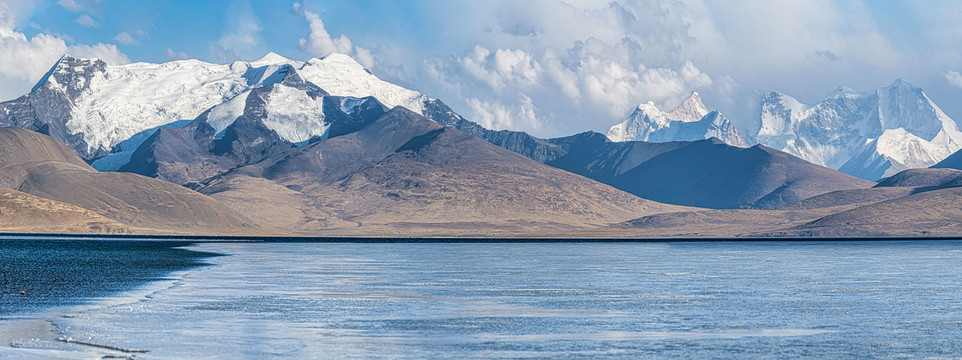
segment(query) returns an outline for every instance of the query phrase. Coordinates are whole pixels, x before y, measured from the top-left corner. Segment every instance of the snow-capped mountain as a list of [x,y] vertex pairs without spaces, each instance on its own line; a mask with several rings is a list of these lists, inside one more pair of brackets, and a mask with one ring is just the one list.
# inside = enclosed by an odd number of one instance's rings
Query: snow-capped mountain
[[[294,61],[272,53],[259,60],[222,65],[193,60],[175,61],[161,64],[141,63],[111,66],[100,60],[76,58],[64,55],[28,94],[20,98],[0,104],[0,125],[22,127],[48,133],[67,144],[89,161],[117,152],[128,154],[159,127],[182,126],[213,107],[211,123],[222,130],[241,113],[248,97],[253,90],[283,81],[289,73],[296,72],[299,81],[328,95],[359,97],[374,96],[387,106],[405,106],[423,115],[427,103],[436,101],[420,94],[380,80],[348,56],[336,54],[306,62]],[[307,90],[285,86],[272,88],[265,123],[287,140],[298,143],[323,134],[325,130],[317,96],[311,96]],[[119,166],[114,158],[98,162],[109,168]]]
[[909,168],[928,167],[947,157],[962,147],[962,133],[955,121],[950,118],[919,88],[899,79],[890,86],[862,93],[843,87],[836,90],[819,103],[812,105],[804,104],[790,96],[776,92],[767,93],[762,99],[761,126],[756,137],[758,143],[793,154],[811,162],[827,166],[864,179],[875,180]]
[[661,110],[651,102],[639,105],[629,117],[621,123],[610,128],[607,134],[608,139],[615,142],[632,141],[667,142],[674,141],[693,141],[715,137],[731,145],[744,147],[748,144],[725,116],[716,111],[709,111],[702,101],[698,93],[694,91],[682,104],[675,109],[666,113]]

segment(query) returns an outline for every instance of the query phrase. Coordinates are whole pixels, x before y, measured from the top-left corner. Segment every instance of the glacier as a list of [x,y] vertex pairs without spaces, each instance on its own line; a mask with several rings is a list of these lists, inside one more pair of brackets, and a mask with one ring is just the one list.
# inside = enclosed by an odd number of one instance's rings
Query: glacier
[[[181,60],[158,64],[140,62],[114,66],[97,59],[83,59],[64,55],[28,94],[18,99],[0,104],[0,124],[41,130],[52,127],[51,135],[65,142],[86,159],[102,166],[103,170],[115,170],[137,145],[130,139],[144,139],[157,129],[179,122],[192,120],[209,111],[206,120],[220,133],[243,113],[252,90],[280,83],[292,73],[297,73],[300,81],[310,83],[327,95],[362,98],[372,96],[389,107],[403,106],[421,114],[425,113],[426,103],[436,101],[417,92],[380,80],[349,56],[336,54],[303,62],[291,60],[271,52],[261,59],[249,62],[238,61],[230,64],[216,64],[195,60]],[[326,132],[322,102],[318,97],[288,86],[276,86],[268,95],[265,124],[287,141],[302,144],[314,137],[323,137]],[[124,149],[117,147],[126,141]]]
[[615,142],[634,141],[663,142],[680,141],[695,141],[715,137],[730,145],[747,147],[747,143],[728,119],[717,111],[709,111],[702,101],[698,92],[693,92],[681,105],[669,112],[664,112],[651,102],[639,105],[626,120],[610,128],[606,135],[608,139]]
[[[542,139],[518,132],[489,130],[460,116],[440,101],[378,78],[348,55],[334,54],[301,62],[270,53],[257,61],[214,64],[196,60],[179,60],[160,64],[140,63],[111,66],[99,60],[63,56],[30,92],[18,99],[0,103],[0,125],[22,127],[47,133],[64,142],[99,170],[117,170],[129,160],[132,152],[159,129],[183,126],[198,119],[213,127],[216,139],[223,138],[225,130],[241,117],[254,117],[283,140],[299,146],[329,136],[331,122],[329,111],[348,115],[369,96],[388,107],[402,106],[433,120],[543,162],[558,150]],[[665,112],[650,102],[639,105],[625,120],[609,129],[605,138],[615,142],[638,141],[663,142],[700,140],[714,137],[731,145],[762,144],[864,179],[875,180],[909,168],[929,167],[962,148],[962,135],[956,122],[947,116],[922,90],[900,79],[890,86],[863,93],[843,86],[815,104],[806,104],[788,95],[773,91],[762,96],[759,127],[742,136],[726,116],[705,106],[696,91],[674,110]],[[335,102],[324,102],[326,97],[339,97]]]
[[922,90],[899,78],[889,86],[866,92],[858,92],[843,86],[814,105],[805,104],[786,94],[771,92],[763,96],[761,103],[761,123],[754,140],[759,143],[798,156],[808,161],[829,167],[863,179],[874,180],[889,176],[906,169],[928,167],[933,165],[962,148],[962,135],[956,122],[945,114]]

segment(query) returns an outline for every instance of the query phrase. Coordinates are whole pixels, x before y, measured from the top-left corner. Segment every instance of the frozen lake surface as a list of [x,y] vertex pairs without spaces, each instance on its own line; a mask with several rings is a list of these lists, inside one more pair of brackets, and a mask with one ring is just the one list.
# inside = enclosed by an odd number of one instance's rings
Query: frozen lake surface
[[[702,243],[402,244],[250,243],[202,243],[189,246],[190,250],[228,254],[205,260],[214,266],[198,267],[168,275],[172,280],[159,281],[83,305],[69,307],[44,316],[56,332],[48,339],[33,337],[9,341],[17,348],[0,348],[0,356],[29,358],[117,355],[145,358],[398,358],[599,358],[681,357],[685,358],[782,357],[957,357],[962,355],[962,242],[819,242],[787,243],[708,242]],[[0,326],[22,326],[8,320]]]

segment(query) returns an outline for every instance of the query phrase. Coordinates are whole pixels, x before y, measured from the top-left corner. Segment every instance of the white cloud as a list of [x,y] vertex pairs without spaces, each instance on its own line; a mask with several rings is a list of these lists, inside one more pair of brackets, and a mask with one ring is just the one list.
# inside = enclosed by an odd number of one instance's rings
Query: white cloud
[[517,103],[512,106],[507,106],[497,102],[490,102],[472,98],[467,100],[474,121],[487,128],[496,130],[525,128],[534,131],[539,131],[544,125],[542,121],[537,118],[537,111],[532,101],[528,96],[521,95]]
[[343,35],[333,39],[326,30],[323,22],[319,15],[310,11],[304,11],[303,15],[308,22],[310,30],[307,36],[299,40],[299,48],[310,55],[322,57],[332,53],[338,53],[350,55],[353,49],[353,44],[347,36]]
[[83,58],[94,58],[102,60],[109,65],[120,65],[130,63],[130,59],[113,44],[98,43],[93,45],[77,45],[69,46],[67,52],[73,56]]
[[191,57],[185,52],[177,52],[170,48],[166,48],[165,51],[166,56],[170,59],[175,60],[183,60],[188,59]]
[[495,90],[501,90],[508,84],[516,86],[523,86],[535,83],[542,70],[540,64],[528,53],[520,49],[498,49],[493,52],[482,46],[478,45],[464,57],[458,59],[461,68],[475,79]]
[[80,16],[74,21],[84,27],[92,28],[100,26],[98,25],[100,24],[96,21],[90,16],[86,14]]
[[20,22],[26,19],[27,15],[31,14],[37,5],[37,1],[29,0],[5,0],[0,2],[0,31],[2,31],[1,36],[4,33],[8,33],[18,26]]
[[948,71],[944,73],[945,80],[946,79],[950,85],[957,87],[962,88],[962,74],[956,71]]
[[374,57],[370,50],[360,47],[355,46],[355,53],[353,57],[363,66],[368,69],[374,68],[375,61]]
[[375,64],[375,58],[370,50],[359,46],[355,46],[349,38],[343,34],[337,37],[332,37],[326,29],[324,23],[319,14],[309,10],[304,9],[303,3],[295,2],[293,6],[293,11],[307,20],[309,25],[309,33],[303,38],[299,39],[298,43],[299,49],[309,56],[316,57],[323,57],[333,53],[338,53],[351,56],[363,66],[371,70]]
[[135,45],[139,42],[138,41],[126,31],[122,31],[121,33],[117,34],[114,38],[114,40],[122,44],[127,45]]
[[77,13],[91,10],[95,5],[100,5],[104,0],[58,0],[56,3],[66,10],[72,12]]
[[[30,89],[50,68],[63,54],[68,53],[77,57],[100,58],[111,64],[122,64],[130,62],[129,58],[117,49],[115,45],[101,43],[90,45],[81,44],[69,45],[65,39],[58,36],[42,33],[28,38],[25,34],[15,31],[11,26],[21,20],[22,13],[17,13],[12,6],[16,3],[0,3],[0,58],[0,93],[0,100],[11,99],[27,93]],[[21,14],[14,16],[10,14]]]
[[[503,104],[516,110],[520,93],[531,99],[539,119],[554,121],[555,127],[544,127],[541,136],[564,135],[563,131],[602,130],[622,119],[635,105],[651,100],[663,107],[673,107],[692,90],[699,90],[708,106],[721,109],[742,130],[748,130],[757,115],[758,107],[745,100],[758,97],[759,91],[780,90],[806,101],[816,101],[841,84],[867,91],[903,76],[926,89],[945,86],[947,77],[930,69],[952,69],[962,56],[962,52],[948,45],[962,41],[962,24],[956,20],[962,9],[958,2],[940,1],[879,6],[867,1],[794,0],[764,1],[649,0],[645,1],[600,0],[493,0],[481,2],[435,2],[412,6],[414,14],[425,14],[423,18],[406,19],[412,23],[429,22],[428,29],[444,29],[443,33],[421,35],[415,43],[398,36],[395,41],[410,48],[407,56],[379,57],[379,66],[414,69],[418,72],[375,72],[439,98],[466,115],[475,112],[479,103]],[[955,106],[953,101],[941,101],[943,108]],[[357,41],[361,36],[348,32]]]
[[259,18],[247,0],[236,0],[228,7],[225,28],[221,37],[217,42],[211,45],[212,54],[214,61],[223,62],[228,62],[236,60],[254,60],[266,54],[269,50],[260,33],[263,29]]
[[83,10],[83,6],[75,0],[58,0],[58,4],[65,9],[72,12],[78,12],[82,10]]
[[567,134],[575,126],[565,125],[578,121],[600,128],[616,123],[639,104],[651,100],[665,107],[676,106],[693,90],[711,88],[714,84],[712,78],[703,72],[690,60],[659,67],[646,67],[638,44],[626,38],[613,45],[592,37],[585,41],[579,41],[560,51],[548,49],[539,55],[531,54],[521,49],[491,49],[478,45],[461,56],[448,61],[435,60],[422,73],[439,84],[438,89],[452,95],[439,97],[461,111],[471,120],[497,128],[529,131],[541,136],[558,136]]

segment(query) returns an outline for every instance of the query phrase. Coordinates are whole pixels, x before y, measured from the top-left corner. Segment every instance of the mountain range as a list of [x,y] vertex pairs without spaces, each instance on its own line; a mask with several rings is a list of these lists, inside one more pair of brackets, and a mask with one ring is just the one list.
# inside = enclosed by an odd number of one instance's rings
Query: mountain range
[[[289,60],[272,53],[260,60],[222,65],[190,60],[110,66],[96,59],[61,58],[28,95],[0,104],[0,125],[25,128],[0,144],[33,156],[46,155],[56,142],[60,156],[19,165],[2,187],[12,189],[0,198],[58,202],[64,210],[47,218],[68,218],[89,231],[191,231],[322,235],[366,235],[629,236],[675,235],[821,234],[847,227],[825,219],[852,219],[872,212],[857,210],[884,200],[910,207],[933,201],[919,194],[950,189],[954,183],[932,173],[902,173],[914,182],[912,187],[870,181],[906,168],[929,166],[949,157],[959,129],[919,90],[902,81],[872,94],[841,89],[817,105],[807,106],[779,93],[765,95],[761,128],[747,141],[723,115],[706,107],[696,92],[669,113],[645,103],[606,134],[591,132],[545,140],[523,132],[489,130],[457,114],[443,102],[378,79],[350,57],[337,54],[304,62]],[[43,144],[42,149],[21,145],[26,138]],[[828,124],[848,127],[843,131],[818,130]],[[89,225],[75,215],[82,211],[92,217]]]
[[843,87],[835,91],[815,105],[804,104],[790,96],[776,92],[767,93],[762,99],[761,125],[755,137],[756,141],[800,157],[811,162],[833,168],[854,176],[874,180],[893,175],[903,170],[932,166],[962,148],[962,132],[955,121],[950,118],[920,89],[899,78],[890,86],[862,93]]
[[606,136],[612,141],[618,142],[629,141],[663,142],[676,141],[692,141],[713,138],[717,138],[730,145],[746,147],[747,143],[728,119],[717,111],[709,111],[702,101],[698,92],[693,92],[683,103],[673,110],[667,113],[663,112],[652,102],[639,105],[626,120],[610,128]]

